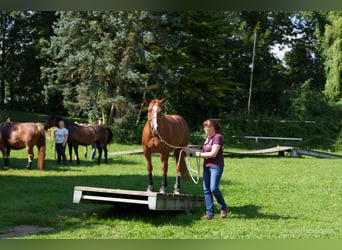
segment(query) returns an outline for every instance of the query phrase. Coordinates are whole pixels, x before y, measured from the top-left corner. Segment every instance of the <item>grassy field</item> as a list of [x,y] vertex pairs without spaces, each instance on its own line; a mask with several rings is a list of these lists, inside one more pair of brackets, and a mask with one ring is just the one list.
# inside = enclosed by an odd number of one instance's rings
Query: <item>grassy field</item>
[[[86,204],[72,204],[74,186],[79,185],[99,187],[139,190],[144,191],[147,185],[145,161],[143,155],[110,156],[109,163],[99,165],[86,159],[82,161],[81,166],[76,166],[75,162],[65,167],[56,164],[52,140],[48,139],[46,171],[25,170],[26,156],[25,150],[11,152],[10,169],[6,171],[0,170],[0,238],[59,239],[305,239],[323,239],[342,238],[342,169],[341,160],[320,159],[308,157],[296,158],[261,157],[241,158],[227,157],[225,170],[222,179],[221,189],[229,206],[230,212],[228,218],[223,220],[217,215],[210,221],[201,221],[200,217],[204,214],[204,208],[195,209],[191,215],[181,212],[152,211],[140,206],[132,206],[124,207],[108,205]],[[202,184],[182,183],[182,193],[202,195]],[[155,155],[154,160],[155,189],[158,189],[161,181],[161,175],[159,157]],[[123,145],[111,144],[110,152],[132,149],[140,149],[140,145]],[[174,160],[170,158],[169,180],[170,190],[173,185],[175,172]],[[37,229],[36,231],[28,232],[31,228]]]

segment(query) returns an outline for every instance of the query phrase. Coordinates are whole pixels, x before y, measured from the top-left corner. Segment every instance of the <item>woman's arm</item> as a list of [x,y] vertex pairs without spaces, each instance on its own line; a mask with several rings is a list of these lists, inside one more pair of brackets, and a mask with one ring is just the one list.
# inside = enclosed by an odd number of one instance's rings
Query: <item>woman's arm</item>
[[68,133],[65,133],[64,135],[64,139],[63,146],[65,146],[68,139]]
[[194,152],[194,155],[199,157],[208,158],[215,158],[220,149],[221,145],[217,144],[213,144],[212,147],[211,151],[209,152],[204,152],[198,151]]
[[184,148],[185,153],[186,152],[189,152],[194,155],[198,157],[209,158],[215,158],[220,149],[221,145],[217,144],[213,144],[210,152],[204,152],[200,149],[186,148]]

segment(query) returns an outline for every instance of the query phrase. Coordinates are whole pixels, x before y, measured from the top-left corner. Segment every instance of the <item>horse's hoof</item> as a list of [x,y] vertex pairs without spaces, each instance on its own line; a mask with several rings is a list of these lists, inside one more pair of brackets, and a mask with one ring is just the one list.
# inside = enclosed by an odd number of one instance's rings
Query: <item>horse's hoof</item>
[[174,190],[173,194],[178,195],[180,195],[180,191],[178,190]]
[[28,170],[32,168],[32,162],[31,162],[27,163],[27,165],[25,167],[25,169],[29,169]]
[[4,166],[3,169],[4,170],[8,170],[10,168],[8,166]]
[[161,187],[159,191],[160,193],[165,194],[167,193],[167,189],[165,187]]
[[147,190],[147,192],[153,192],[153,186],[152,185],[148,185]]

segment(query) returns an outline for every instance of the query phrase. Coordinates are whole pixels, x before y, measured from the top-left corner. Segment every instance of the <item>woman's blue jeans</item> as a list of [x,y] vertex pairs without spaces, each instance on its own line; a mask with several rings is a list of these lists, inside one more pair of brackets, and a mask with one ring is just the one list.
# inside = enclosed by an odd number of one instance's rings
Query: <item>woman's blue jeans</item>
[[219,206],[221,210],[226,210],[227,206],[219,187],[220,180],[223,172],[224,167],[220,166],[213,166],[209,167],[204,167],[203,174],[203,181],[204,197],[206,205],[206,213],[209,217],[214,215],[214,202],[213,197],[215,197]]
[[92,150],[90,156],[90,160],[94,160],[96,152],[97,147],[95,142],[92,147]]

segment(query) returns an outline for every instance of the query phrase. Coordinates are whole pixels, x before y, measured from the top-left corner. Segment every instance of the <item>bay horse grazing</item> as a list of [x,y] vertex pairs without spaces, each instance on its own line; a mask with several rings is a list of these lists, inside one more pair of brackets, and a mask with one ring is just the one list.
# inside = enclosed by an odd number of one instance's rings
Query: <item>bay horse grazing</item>
[[162,163],[162,185],[160,189],[161,193],[167,193],[167,177],[169,153],[174,151],[174,155],[177,163],[176,170],[176,179],[174,187],[174,194],[180,194],[180,175],[184,181],[189,181],[190,177],[185,165],[184,154],[181,154],[181,148],[188,146],[189,130],[186,121],[179,115],[164,115],[162,106],[166,99],[166,98],[161,99],[145,100],[149,101],[148,112],[148,120],[147,120],[142,133],[142,143],[144,155],[147,161],[148,181],[148,186],[147,191],[153,191],[153,183],[152,172],[153,168],[151,158],[151,153],[160,153],[160,159]]
[[44,127],[45,131],[54,126],[58,126],[59,121],[64,120],[65,126],[69,131],[67,144],[69,149],[69,158],[70,164],[72,161],[72,149],[74,148],[77,163],[79,166],[80,162],[78,151],[78,146],[80,145],[85,146],[92,145],[96,143],[98,151],[98,164],[100,164],[102,156],[102,151],[104,151],[104,162],[108,164],[108,151],[107,147],[108,143],[112,140],[113,136],[112,131],[108,127],[101,125],[90,125],[84,126],[71,121],[65,120],[61,117],[56,116],[52,116],[47,122]]
[[34,147],[36,146],[38,149],[38,160],[37,167],[41,170],[45,169],[46,140],[45,135],[45,130],[35,123],[26,122],[22,123],[8,122],[0,123],[0,149],[2,153],[3,157],[4,165],[4,169],[9,169],[9,158],[11,150],[18,150],[26,148],[28,155],[28,162],[25,169],[31,169],[34,156]]

